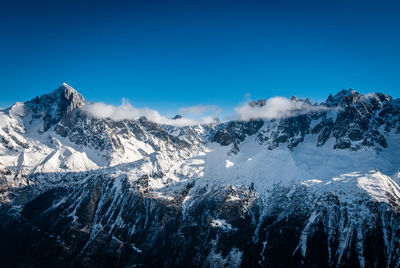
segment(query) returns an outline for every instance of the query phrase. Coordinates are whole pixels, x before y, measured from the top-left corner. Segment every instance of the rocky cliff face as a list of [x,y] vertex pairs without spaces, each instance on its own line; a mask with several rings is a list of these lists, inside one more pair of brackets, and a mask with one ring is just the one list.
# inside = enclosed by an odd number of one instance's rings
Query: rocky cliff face
[[63,83],[59,88],[49,94],[44,95],[40,97],[37,97],[32,100],[25,103],[25,112],[30,113],[30,125],[34,120],[41,119],[43,122],[43,131],[46,131],[50,129],[50,127],[60,122],[61,119],[68,120],[70,115],[74,110],[83,106],[86,100],[74,89],[67,84]]
[[[312,112],[275,120],[234,121],[216,124],[182,127],[160,125],[145,118],[117,121],[92,117],[80,109],[87,101],[74,90],[65,84],[52,93],[1,111],[0,150],[0,220],[0,251],[5,266],[54,267],[134,267],[138,266],[161,267],[197,266],[214,267],[346,267],[399,267],[400,217],[399,159],[396,155],[400,148],[400,101],[379,93],[363,95],[352,90],[344,90],[316,106]],[[254,107],[266,105],[264,100],[249,104]],[[310,102],[292,97],[292,102]]]
[[[371,147],[380,150],[387,147],[386,135],[393,130],[397,133],[400,133],[399,125],[400,119],[398,111],[399,104],[399,100],[393,100],[390,96],[380,93],[374,93],[366,95],[362,95],[354,90],[343,90],[334,96],[330,95],[326,102],[315,106],[319,107],[316,112],[308,114],[304,114],[280,120],[276,122],[270,123],[258,133],[258,139],[261,144],[266,144],[271,150],[279,146],[279,144],[285,144],[290,149],[296,147],[299,143],[303,142],[306,135],[311,134],[317,137],[316,147],[324,145],[332,136],[335,140],[333,149],[342,149],[359,150],[367,147]],[[250,104],[254,106],[261,106],[265,105],[265,101],[261,100]],[[308,100],[299,100],[296,98],[292,98],[292,102],[307,102],[310,104]],[[220,145],[226,145],[223,141]]]

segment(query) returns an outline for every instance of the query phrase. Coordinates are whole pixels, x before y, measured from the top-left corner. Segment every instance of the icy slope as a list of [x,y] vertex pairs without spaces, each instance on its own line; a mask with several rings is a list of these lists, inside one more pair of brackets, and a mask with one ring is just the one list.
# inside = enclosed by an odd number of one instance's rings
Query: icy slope
[[[217,264],[228,266],[326,266],[397,267],[400,262],[399,208],[400,132],[400,101],[380,93],[362,95],[353,90],[344,90],[328,98],[326,102],[314,105],[310,112],[274,120],[257,119],[184,127],[161,125],[144,118],[117,121],[93,117],[80,108],[87,102],[77,91],[64,84],[51,93],[0,111],[0,194],[1,200],[0,215],[5,224],[0,234],[10,246],[0,250],[5,254],[14,254],[16,237],[27,237],[26,245],[30,252],[40,252],[45,248],[52,251],[49,256],[60,256],[44,263],[33,254],[22,260],[11,260],[11,264],[53,266],[71,263],[75,266],[114,266],[121,267],[140,264],[154,266],[196,266]],[[292,102],[310,105],[309,101],[293,98]],[[265,101],[260,100],[249,105],[255,107],[265,105]]]

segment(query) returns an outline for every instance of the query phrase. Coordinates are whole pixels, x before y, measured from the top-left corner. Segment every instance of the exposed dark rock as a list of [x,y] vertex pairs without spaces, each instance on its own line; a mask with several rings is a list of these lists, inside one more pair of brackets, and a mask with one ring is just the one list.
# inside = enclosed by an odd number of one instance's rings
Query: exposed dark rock
[[[55,91],[26,103],[28,124],[41,122],[48,146],[58,147],[58,141],[54,136],[63,137],[80,148],[97,150],[104,157],[125,152],[124,140],[134,139],[150,147],[150,151],[138,148],[140,159],[129,163],[82,172],[28,173],[18,167],[9,168],[0,163],[0,184],[10,179],[24,181],[27,185],[9,189],[1,184],[0,193],[8,193],[14,203],[0,205],[0,255],[3,267],[263,267],[397,267],[400,262],[400,200],[390,178],[385,181],[384,197],[387,202],[383,202],[356,187],[352,196],[323,186],[314,191],[302,184],[285,185],[273,184],[263,196],[256,190],[260,186],[249,182],[245,185],[198,184],[198,179],[174,174],[180,181],[171,179],[171,170],[167,167],[160,167],[159,159],[165,157],[171,165],[179,164],[192,152],[212,141],[231,148],[231,153],[238,154],[246,139],[253,139],[270,150],[282,145],[294,151],[308,138],[315,140],[317,147],[330,145],[339,150],[358,150],[373,148],[378,151],[388,147],[387,135],[400,132],[400,101],[380,93],[364,95],[350,89],[329,96],[326,102],[315,106],[311,112],[281,119],[269,120],[234,121],[200,126],[201,131],[197,132],[195,127],[179,127],[159,125],[146,118],[115,121],[105,118],[94,118],[79,108],[86,102],[82,96],[66,84]],[[0,140],[4,148],[16,153],[32,147],[14,133],[23,133],[24,128],[6,126]],[[128,176],[126,170],[135,171],[135,166],[144,163],[146,167],[143,172],[133,172]],[[265,99],[248,104],[253,107],[266,105]],[[156,180],[162,188],[158,193],[151,184]],[[293,97],[292,102],[312,102]]]
[[60,87],[51,93],[40,96],[42,97],[37,97],[30,101],[25,103],[27,109],[31,110],[33,118],[43,118],[43,130],[46,131],[52,126],[58,123],[63,117],[67,117],[72,111],[83,106],[86,101],[79,93],[67,84],[63,83]]
[[224,146],[229,145],[233,143],[239,143],[243,141],[248,136],[255,135],[263,125],[263,120],[252,120],[247,122],[245,121],[232,121],[225,124],[222,124],[219,128],[211,138],[211,142],[216,142]]

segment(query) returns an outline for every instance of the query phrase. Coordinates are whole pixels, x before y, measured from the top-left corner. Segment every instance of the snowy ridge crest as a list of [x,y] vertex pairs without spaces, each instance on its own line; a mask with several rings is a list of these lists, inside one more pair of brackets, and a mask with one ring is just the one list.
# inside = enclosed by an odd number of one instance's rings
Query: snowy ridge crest
[[[57,258],[47,260],[54,266],[71,259],[76,266],[96,267],[102,264],[105,249],[114,266],[123,267],[138,265],[161,266],[198,266],[215,263],[232,267],[266,266],[325,266],[396,267],[400,265],[400,223],[399,219],[400,193],[399,181],[400,159],[397,155],[400,150],[400,101],[381,93],[363,95],[353,90],[343,90],[320,104],[313,104],[308,100],[293,98],[289,100],[293,113],[277,118],[244,118],[227,122],[178,126],[156,123],[147,118],[115,120],[94,117],[81,109],[87,101],[66,83],[53,92],[0,111],[0,217],[4,219],[0,235],[11,241],[17,237],[27,237],[26,246],[41,253],[44,244]],[[266,100],[247,104],[245,112],[273,108]],[[19,228],[8,229],[6,222],[11,222]]]

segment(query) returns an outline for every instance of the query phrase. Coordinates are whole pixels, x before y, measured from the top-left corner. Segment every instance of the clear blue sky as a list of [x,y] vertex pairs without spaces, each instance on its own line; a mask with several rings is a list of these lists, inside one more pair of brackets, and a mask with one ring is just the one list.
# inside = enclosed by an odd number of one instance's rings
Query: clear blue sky
[[50,91],[64,81],[76,88],[89,100],[118,104],[123,96],[137,106],[154,108],[167,113],[174,113],[179,107],[200,104],[214,104],[226,109],[243,101],[247,92],[253,99],[295,95],[323,101],[328,95],[341,89],[351,87],[364,93],[375,91],[381,91],[400,98],[400,1],[392,1],[209,1],[31,1],[3,1],[0,5],[0,78],[1,93],[0,106],[26,100]]

